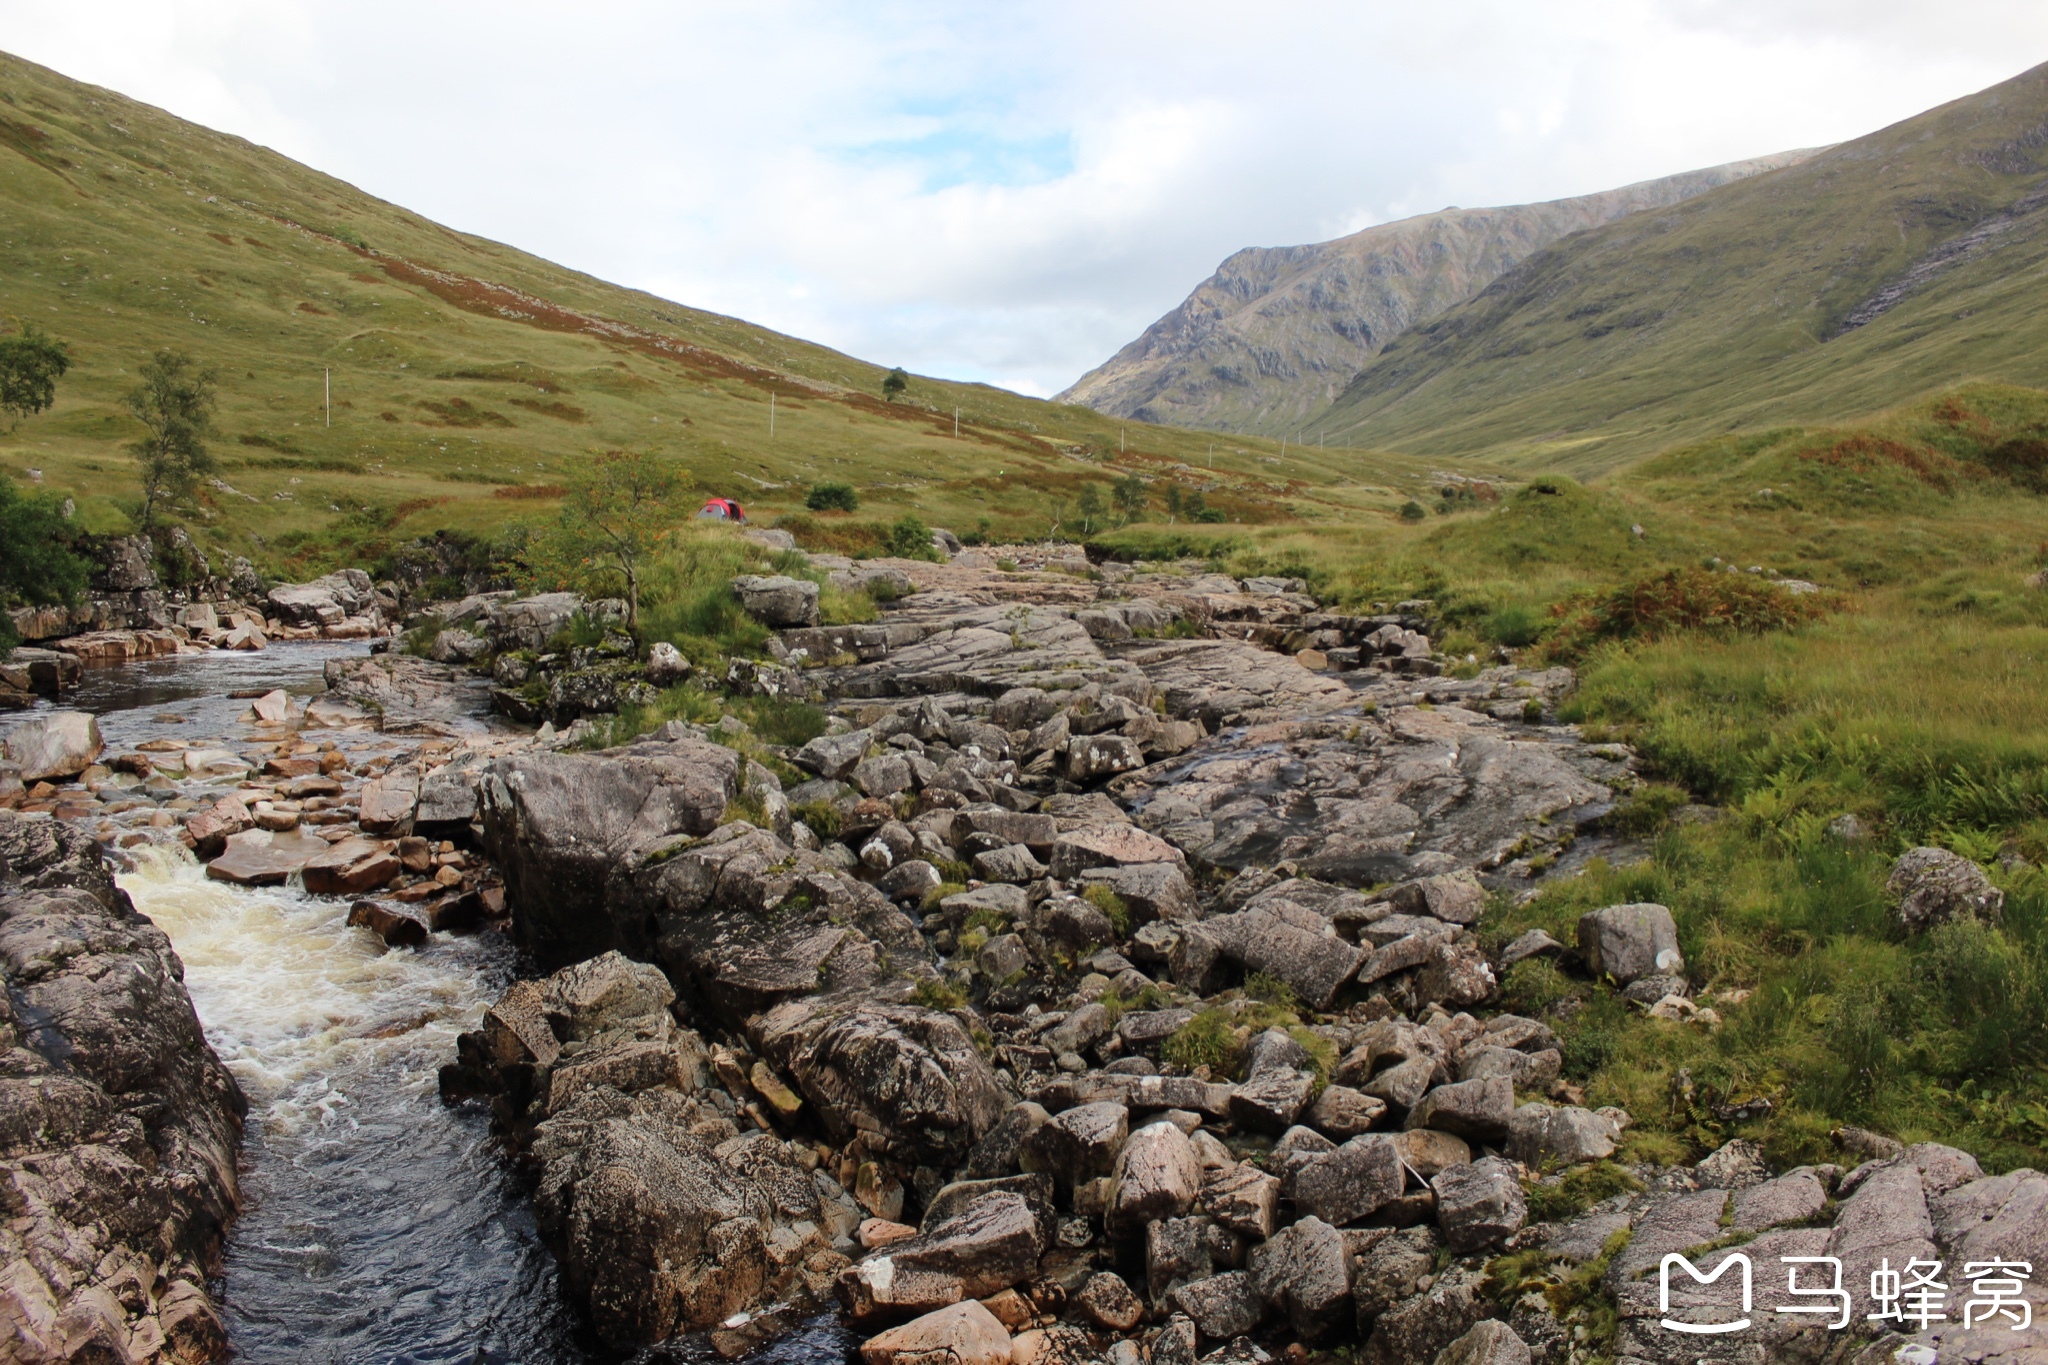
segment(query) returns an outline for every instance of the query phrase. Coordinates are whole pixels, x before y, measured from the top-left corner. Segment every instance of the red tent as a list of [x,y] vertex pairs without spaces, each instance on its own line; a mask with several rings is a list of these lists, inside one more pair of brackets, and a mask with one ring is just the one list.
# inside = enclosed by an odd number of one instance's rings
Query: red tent
[[698,516],[723,519],[743,523],[746,519],[743,507],[732,499],[716,496],[708,498]]

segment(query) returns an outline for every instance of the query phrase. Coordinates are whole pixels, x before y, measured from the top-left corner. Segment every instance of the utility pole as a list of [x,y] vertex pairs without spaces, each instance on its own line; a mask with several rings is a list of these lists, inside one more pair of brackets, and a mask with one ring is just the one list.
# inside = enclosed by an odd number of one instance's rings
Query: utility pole
[[770,411],[769,434],[771,441],[774,439],[775,429],[776,403],[776,394],[771,390],[770,397]]
[[1125,429],[1121,424],[1119,428],[1120,448],[1120,453],[1127,453],[1127,442],[1125,434]]
[[324,381],[325,425],[331,429],[331,367],[323,370]]
[[953,431],[953,435],[956,440],[959,436],[960,409],[956,407],[954,415]]

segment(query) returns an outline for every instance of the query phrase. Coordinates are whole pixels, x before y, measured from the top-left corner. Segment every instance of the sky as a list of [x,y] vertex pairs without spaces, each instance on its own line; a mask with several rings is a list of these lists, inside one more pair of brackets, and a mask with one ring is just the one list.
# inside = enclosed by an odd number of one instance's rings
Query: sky
[[0,0],[0,48],[263,144],[441,222],[673,300],[741,317],[912,372],[990,382],[1041,397],[1060,391],[1172,308],[1235,249],[1318,241],[1419,212],[1566,197],[1734,159],[1852,138],[2048,61],[2048,4],[2033,0],[1462,0],[1455,4],[1088,0],[695,4],[672,0],[456,3],[378,0]]

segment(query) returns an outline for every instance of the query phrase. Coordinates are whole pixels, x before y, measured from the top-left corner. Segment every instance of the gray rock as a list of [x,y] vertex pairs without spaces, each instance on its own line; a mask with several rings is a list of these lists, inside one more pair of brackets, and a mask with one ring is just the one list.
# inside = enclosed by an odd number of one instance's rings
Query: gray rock
[[1068,1186],[1111,1173],[1128,1134],[1128,1110],[1122,1103],[1106,1101],[1081,1105],[1059,1114],[1035,1132],[1027,1149],[1041,1169],[1049,1172]]
[[1249,1333],[1263,1317],[1263,1305],[1251,1286],[1249,1276],[1244,1271],[1229,1271],[1182,1284],[1169,1293],[1168,1300],[1173,1308],[1191,1319],[1204,1339],[1225,1341]]
[[1207,1234],[1210,1224],[1196,1217],[1159,1220],[1146,1228],[1146,1249],[1149,1298],[1158,1307],[1169,1303],[1172,1291],[1184,1284],[1205,1279],[1211,1275],[1213,1266]]
[[1682,971],[1684,963],[1679,947],[1675,922],[1668,908],[1650,902],[1612,906],[1582,915],[1578,925],[1578,947],[1593,972],[1612,976],[1616,982],[1624,986],[1640,978],[1657,972],[1672,973]]
[[1529,1347],[1509,1325],[1496,1319],[1489,1319],[1480,1322],[1436,1356],[1434,1365],[1531,1365],[1532,1355]]
[[1125,1332],[1137,1327],[1143,1316],[1144,1305],[1121,1277],[1112,1272],[1099,1272],[1089,1277],[1076,1299],[1084,1315],[1097,1327],[1108,1331]]
[[1256,1073],[1236,1088],[1229,1101],[1232,1120],[1245,1128],[1281,1133],[1294,1124],[1314,1095],[1315,1081],[1312,1072],[1270,1068]]
[[1563,951],[1563,945],[1542,929],[1531,929],[1516,938],[1503,949],[1501,955],[1501,966],[1506,968],[1528,959],[1540,957],[1554,957]]
[[1447,1245],[1456,1254],[1469,1254],[1502,1241],[1522,1228],[1527,1212],[1526,1201],[1513,1165],[1497,1158],[1487,1158],[1476,1163],[1449,1167],[1439,1172],[1430,1183],[1436,1195],[1437,1218]]
[[1248,1164],[1233,1164],[1211,1170],[1204,1176],[1199,1197],[1200,1210],[1221,1226],[1246,1238],[1261,1241],[1271,1236],[1276,1225],[1277,1207],[1281,1186],[1279,1179]]
[[975,855],[972,864],[976,877],[985,881],[1022,885],[1046,876],[1046,869],[1024,845],[1018,844],[995,849]]
[[890,797],[913,786],[912,770],[908,759],[899,754],[891,753],[863,760],[855,766],[851,775],[852,782],[868,797]]
[[1057,709],[1057,702],[1050,694],[1037,687],[1011,688],[997,698],[991,709],[991,722],[1007,731],[1032,729],[1048,720]]
[[896,902],[920,902],[925,894],[938,888],[942,883],[941,875],[931,863],[921,859],[911,859],[895,866],[876,881],[876,889]]
[[64,781],[81,774],[105,749],[95,717],[83,711],[44,712],[19,723],[5,736],[4,751],[8,761],[19,768],[18,778],[26,785],[45,780]]
[[1411,1109],[1404,1123],[1407,1128],[1434,1128],[1477,1142],[1497,1143],[1506,1139],[1514,1109],[1513,1085],[1505,1079],[1496,1077],[1439,1086],[1431,1090]]
[[1497,980],[1481,949],[1476,944],[1439,941],[1433,944],[1415,980],[1416,998],[1425,1002],[1443,1004],[1447,1009],[1456,1010],[1480,1004],[1492,998],[1497,993]]
[[816,583],[782,576],[745,575],[732,579],[731,586],[743,610],[756,619],[772,627],[816,627],[819,623],[819,588]]
[[1401,1194],[1405,1178],[1397,1151],[1384,1137],[1368,1135],[1350,1139],[1334,1151],[1306,1162],[1292,1172],[1289,1194],[1297,1206],[1338,1227],[1361,1220]]
[[840,1274],[837,1287],[841,1301],[856,1318],[929,1311],[964,1299],[988,1297],[1024,1280],[1034,1272],[1045,1244],[1041,1223],[1022,1194],[994,1190],[976,1197],[962,1212],[903,1241],[896,1242]]
[[1388,1106],[1384,1101],[1349,1087],[1329,1084],[1317,1096],[1306,1115],[1306,1122],[1319,1131],[1340,1141],[1366,1132],[1387,1113]]
[[1404,1112],[1412,1109],[1434,1085],[1442,1064],[1436,1057],[1424,1055],[1410,1058],[1386,1069],[1366,1082],[1361,1088],[1364,1093]]
[[1803,1222],[1819,1215],[1827,1205],[1827,1190],[1815,1173],[1807,1168],[1800,1168],[1779,1177],[1737,1192],[1732,1212],[1732,1226],[1743,1231],[1760,1231],[1785,1224]]
[[1895,901],[1900,924],[1909,932],[1922,932],[1938,924],[1958,919],[1975,919],[1995,923],[2002,915],[2005,897],[1978,865],[1944,849],[1918,846],[1898,857],[1887,881],[1887,891]]
[[1075,735],[1066,742],[1064,774],[1070,782],[1085,783],[1100,780],[1141,768],[1145,765],[1143,753],[1137,744],[1125,736],[1110,734]]
[[1294,1333],[1307,1342],[1322,1341],[1350,1323],[1352,1312],[1349,1261],[1343,1240],[1335,1228],[1313,1216],[1304,1218],[1252,1250],[1247,1264],[1251,1289],[1268,1308],[1286,1316]]
[[1198,904],[1193,885],[1181,863],[1161,862],[1118,867],[1099,867],[1087,869],[1080,874],[1082,887],[1098,883],[1105,885],[1125,903],[1136,925],[1157,921],[1178,921],[1197,918]]
[[1415,1293],[1421,1279],[1433,1273],[1443,1242],[1435,1226],[1423,1225],[1395,1231],[1371,1230],[1358,1235],[1360,1241],[1354,1253],[1353,1296],[1363,1336],[1370,1333],[1372,1321]]
[[645,668],[646,681],[657,687],[670,687],[687,679],[694,671],[693,664],[668,641],[658,641],[650,646]]
[[1400,914],[1425,915],[1457,925],[1472,925],[1478,922],[1485,903],[1485,891],[1475,874],[1468,869],[1396,885],[1385,892],[1384,897]]
[[1574,1164],[1605,1159],[1614,1153],[1619,1135],[1614,1123],[1606,1117],[1577,1106],[1554,1107],[1540,1102],[1518,1106],[1510,1116],[1507,1149],[1512,1156],[1534,1168],[1556,1163]]
[[1489,1316],[1492,1307],[1481,1291],[1482,1271],[1453,1266],[1437,1278],[1427,1291],[1409,1298],[1378,1316],[1360,1359],[1364,1365],[1413,1365],[1417,1362],[1430,1361]]
[[1112,1173],[1113,1186],[1107,1223],[1113,1235],[1127,1237],[1136,1235],[1149,1223],[1186,1214],[1202,1189],[1202,1171],[1194,1149],[1187,1136],[1173,1122],[1154,1122],[1133,1132],[1115,1161]]
[[874,741],[874,733],[864,728],[837,735],[823,735],[806,742],[790,759],[794,764],[827,780],[845,781],[861,762]]

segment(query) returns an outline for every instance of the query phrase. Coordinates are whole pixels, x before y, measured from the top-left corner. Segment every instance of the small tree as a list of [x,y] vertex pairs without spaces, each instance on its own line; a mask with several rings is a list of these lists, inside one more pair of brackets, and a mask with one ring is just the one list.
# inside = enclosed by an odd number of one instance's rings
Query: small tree
[[[0,473],[0,606],[72,604],[87,585],[89,567],[86,560],[71,549],[77,531],[64,516],[61,498],[54,494],[22,495],[8,476]],[[0,654],[19,643],[10,617],[0,611]]]
[[648,558],[669,538],[680,515],[677,501],[683,491],[686,475],[651,452],[609,451],[596,456],[571,478],[548,548],[553,555],[585,573],[618,576],[624,587],[629,628],[637,626],[641,577]]
[[39,331],[33,324],[24,323],[21,335],[0,339],[0,408],[18,422],[45,410],[53,403],[56,383],[69,369],[71,362],[69,347]]
[[808,492],[805,505],[811,511],[830,511],[834,510],[850,512],[857,510],[859,506],[858,494],[852,485],[844,483],[823,483],[812,487]]
[[1113,485],[1111,495],[1113,503],[1122,521],[1127,524],[1140,519],[1145,512],[1148,501],[1148,492],[1143,479],[1134,473],[1118,479]]
[[177,350],[160,350],[142,367],[140,384],[126,396],[128,409],[145,428],[145,436],[130,447],[142,464],[143,498],[140,520],[142,530],[151,531],[160,502],[189,494],[201,477],[212,473],[216,466],[205,440],[211,435],[216,376],[210,369],[195,368],[189,357]]
[[900,366],[892,369],[882,382],[881,389],[886,400],[893,402],[907,391],[909,380],[907,373]]
[[1184,510],[1183,493],[1178,483],[1168,482],[1164,495],[1164,501],[1170,523],[1180,518]]
[[1081,522],[1083,534],[1092,534],[1094,520],[1102,517],[1106,509],[1098,486],[1091,482],[1083,485],[1077,498],[1076,513]]
[[891,555],[899,558],[936,559],[929,528],[913,514],[905,514],[890,527],[886,547]]

